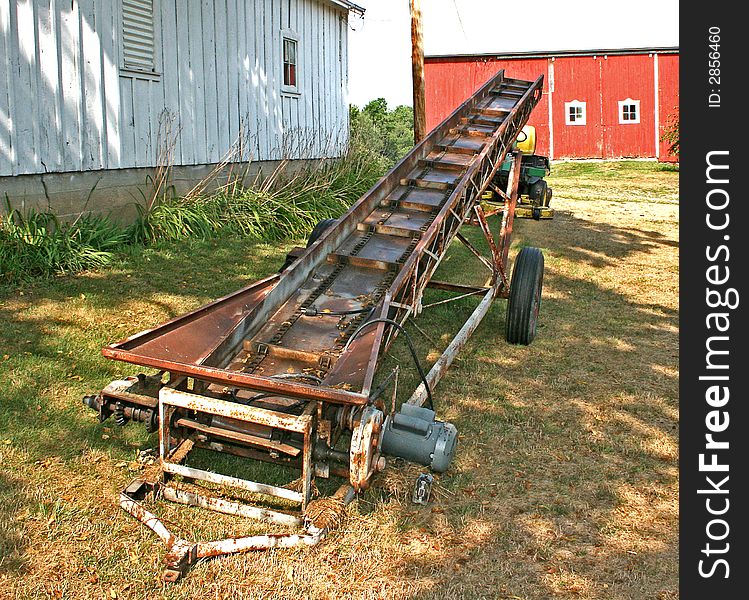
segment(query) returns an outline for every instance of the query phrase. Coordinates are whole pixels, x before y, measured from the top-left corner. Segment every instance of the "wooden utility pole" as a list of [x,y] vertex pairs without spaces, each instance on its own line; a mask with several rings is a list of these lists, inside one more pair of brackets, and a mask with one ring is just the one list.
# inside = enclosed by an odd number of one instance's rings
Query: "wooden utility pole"
[[423,38],[421,17],[420,0],[410,0],[411,24],[412,54],[413,109],[414,113],[414,143],[417,144],[426,136],[425,92],[424,73],[424,59]]

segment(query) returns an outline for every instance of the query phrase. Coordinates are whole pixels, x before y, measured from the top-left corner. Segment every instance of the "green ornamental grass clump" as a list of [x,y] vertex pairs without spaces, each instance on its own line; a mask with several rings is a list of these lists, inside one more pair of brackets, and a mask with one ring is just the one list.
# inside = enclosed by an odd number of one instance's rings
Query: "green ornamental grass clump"
[[74,272],[103,267],[111,263],[117,250],[129,240],[128,232],[107,217],[88,214],[83,214],[73,222],[61,222],[52,212],[29,210],[24,212],[12,208],[6,198],[7,213],[0,222],[0,280],[13,282]]
[[138,216],[131,228],[132,238],[139,243],[148,244],[191,237],[206,238],[221,234],[234,234],[265,240],[297,238],[307,234],[322,219],[338,217],[374,184],[385,170],[381,161],[362,144],[352,141],[350,151],[341,159],[316,162],[301,169],[291,168],[291,161],[285,161],[268,177],[254,185],[244,186],[240,180],[233,179],[212,193],[195,196],[179,197],[168,191],[149,204],[137,204]]

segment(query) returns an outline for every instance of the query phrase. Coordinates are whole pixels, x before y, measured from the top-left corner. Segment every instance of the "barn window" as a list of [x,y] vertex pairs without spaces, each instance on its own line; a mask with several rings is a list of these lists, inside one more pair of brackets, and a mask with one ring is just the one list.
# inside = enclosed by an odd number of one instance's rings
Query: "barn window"
[[145,73],[154,73],[156,69],[154,23],[154,0],[122,0],[122,66],[124,70]]
[[635,124],[640,122],[640,100],[627,99],[618,102],[619,106],[619,124]]
[[296,77],[297,61],[296,57],[297,45],[297,41],[290,39],[284,39],[284,65],[284,86],[296,87]]
[[283,76],[282,92],[290,93],[294,94],[299,92],[298,49],[299,43],[299,37],[291,30],[283,30],[282,35],[282,44]]
[[573,100],[573,101],[565,103],[565,109],[566,125],[586,125],[586,103],[581,101]]

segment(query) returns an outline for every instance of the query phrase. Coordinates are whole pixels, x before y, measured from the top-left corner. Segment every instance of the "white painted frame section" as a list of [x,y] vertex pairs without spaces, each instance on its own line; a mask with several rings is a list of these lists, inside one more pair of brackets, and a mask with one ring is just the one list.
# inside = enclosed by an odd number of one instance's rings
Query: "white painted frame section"
[[[582,126],[586,125],[586,102],[575,100],[569,102],[565,102],[565,121],[566,125],[577,126]],[[575,113],[574,118],[571,113],[571,109],[574,109]]]
[[[627,125],[632,124],[640,124],[640,100],[634,100],[628,97],[627,99],[618,101],[619,113],[619,124]],[[631,110],[627,112],[627,108],[630,108],[634,106],[634,118],[631,118]],[[630,118],[625,118],[625,114],[630,113]]]

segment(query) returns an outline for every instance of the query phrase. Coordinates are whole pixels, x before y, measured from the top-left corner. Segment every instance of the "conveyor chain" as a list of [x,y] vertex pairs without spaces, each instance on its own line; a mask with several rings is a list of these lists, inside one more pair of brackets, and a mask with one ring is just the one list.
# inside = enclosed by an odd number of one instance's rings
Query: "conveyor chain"
[[[267,341],[271,344],[278,344],[295,322],[304,315],[317,299],[329,289],[345,267],[346,263],[340,262],[334,268],[300,305],[288,319],[284,321],[272,337]],[[342,330],[335,343],[333,350],[322,353],[327,356],[332,357],[340,354],[353,333],[369,316],[370,312],[363,312],[354,316],[346,323],[343,316],[339,326]],[[403,265],[415,249],[422,235],[429,227],[450,195],[449,189],[445,194],[443,200],[430,211],[429,217],[420,228],[419,233],[413,236],[409,245],[395,262],[399,265]],[[369,295],[368,299],[361,308],[368,308],[376,305],[393,282],[398,271],[388,271]],[[253,355],[244,368],[244,372],[253,373],[260,365],[268,354],[261,351],[254,351]],[[356,256],[366,245],[375,233],[375,228],[370,228],[351,250],[349,256]],[[396,210],[397,206],[391,206],[389,211],[383,214],[377,224],[384,224]],[[332,365],[332,360],[321,361],[322,373],[326,373]]]

